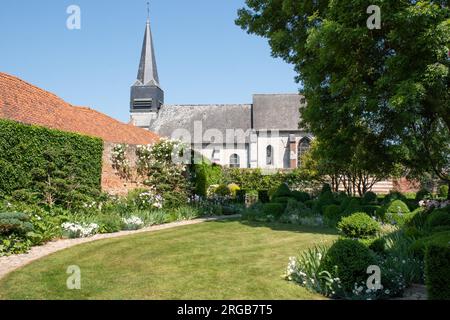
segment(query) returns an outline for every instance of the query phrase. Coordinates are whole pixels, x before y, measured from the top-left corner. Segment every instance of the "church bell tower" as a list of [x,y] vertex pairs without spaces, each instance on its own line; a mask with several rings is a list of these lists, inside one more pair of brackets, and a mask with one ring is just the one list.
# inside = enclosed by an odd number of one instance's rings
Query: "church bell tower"
[[143,43],[140,62],[136,81],[131,88],[130,103],[131,123],[142,128],[149,129],[151,123],[157,116],[160,109],[164,103],[164,92],[160,87],[152,35],[150,23],[150,18],[148,17],[147,19]]

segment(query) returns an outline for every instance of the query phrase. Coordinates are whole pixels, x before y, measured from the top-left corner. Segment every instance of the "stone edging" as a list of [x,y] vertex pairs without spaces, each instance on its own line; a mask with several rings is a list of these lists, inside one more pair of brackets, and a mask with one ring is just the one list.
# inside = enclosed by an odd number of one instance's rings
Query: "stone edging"
[[115,233],[105,234],[98,234],[87,238],[67,239],[63,239],[50,242],[41,246],[32,247],[28,253],[9,256],[4,257],[0,257],[0,279],[1,279],[11,272],[27,265],[32,262],[59,251],[82,244],[99,240],[122,237],[142,233],[170,229],[182,226],[198,224],[204,222],[213,221],[236,218],[240,217],[240,215],[234,215],[230,216],[225,216],[204,218],[186,221],[175,222],[166,224],[147,227],[136,231],[123,231]]

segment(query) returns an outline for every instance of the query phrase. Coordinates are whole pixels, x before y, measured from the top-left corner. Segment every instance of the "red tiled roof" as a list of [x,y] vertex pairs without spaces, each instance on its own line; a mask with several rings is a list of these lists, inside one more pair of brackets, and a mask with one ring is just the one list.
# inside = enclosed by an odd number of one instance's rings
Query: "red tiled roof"
[[69,132],[73,132],[98,137],[108,142],[134,144],[150,144],[160,139],[159,136],[149,131],[127,124],[118,121],[104,114],[86,107],[76,107],[66,102],[55,95],[32,85],[15,77],[0,72],[0,118],[9,119],[28,124],[38,125]]

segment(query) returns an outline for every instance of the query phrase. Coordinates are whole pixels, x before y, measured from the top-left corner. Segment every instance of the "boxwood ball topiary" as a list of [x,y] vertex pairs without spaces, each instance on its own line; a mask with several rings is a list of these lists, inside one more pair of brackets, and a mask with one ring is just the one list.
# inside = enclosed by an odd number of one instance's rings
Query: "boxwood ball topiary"
[[343,235],[349,238],[368,238],[375,237],[380,231],[380,226],[378,222],[374,220],[369,216],[366,213],[360,212],[352,215],[348,217],[344,217],[338,224],[338,228]]
[[351,292],[356,282],[359,285],[366,282],[368,276],[366,272],[368,267],[376,264],[376,259],[373,253],[363,244],[356,240],[346,239],[340,239],[331,246],[324,258],[322,262],[321,269],[331,272],[333,276],[338,277],[341,281],[342,288],[347,292]]

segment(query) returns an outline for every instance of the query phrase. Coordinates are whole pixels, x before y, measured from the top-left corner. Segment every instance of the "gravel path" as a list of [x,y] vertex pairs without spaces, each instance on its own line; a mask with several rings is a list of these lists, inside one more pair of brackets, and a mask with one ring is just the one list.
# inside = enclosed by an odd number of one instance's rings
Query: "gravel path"
[[104,239],[108,239],[149,232],[174,228],[182,226],[198,224],[204,222],[235,218],[239,217],[239,215],[234,215],[232,216],[212,217],[171,223],[144,228],[136,231],[124,231],[108,234],[98,234],[89,238],[67,239],[53,241],[41,246],[32,247],[28,253],[15,255],[4,257],[0,257],[0,279],[7,275],[7,274],[32,262],[51,254],[77,245]]

